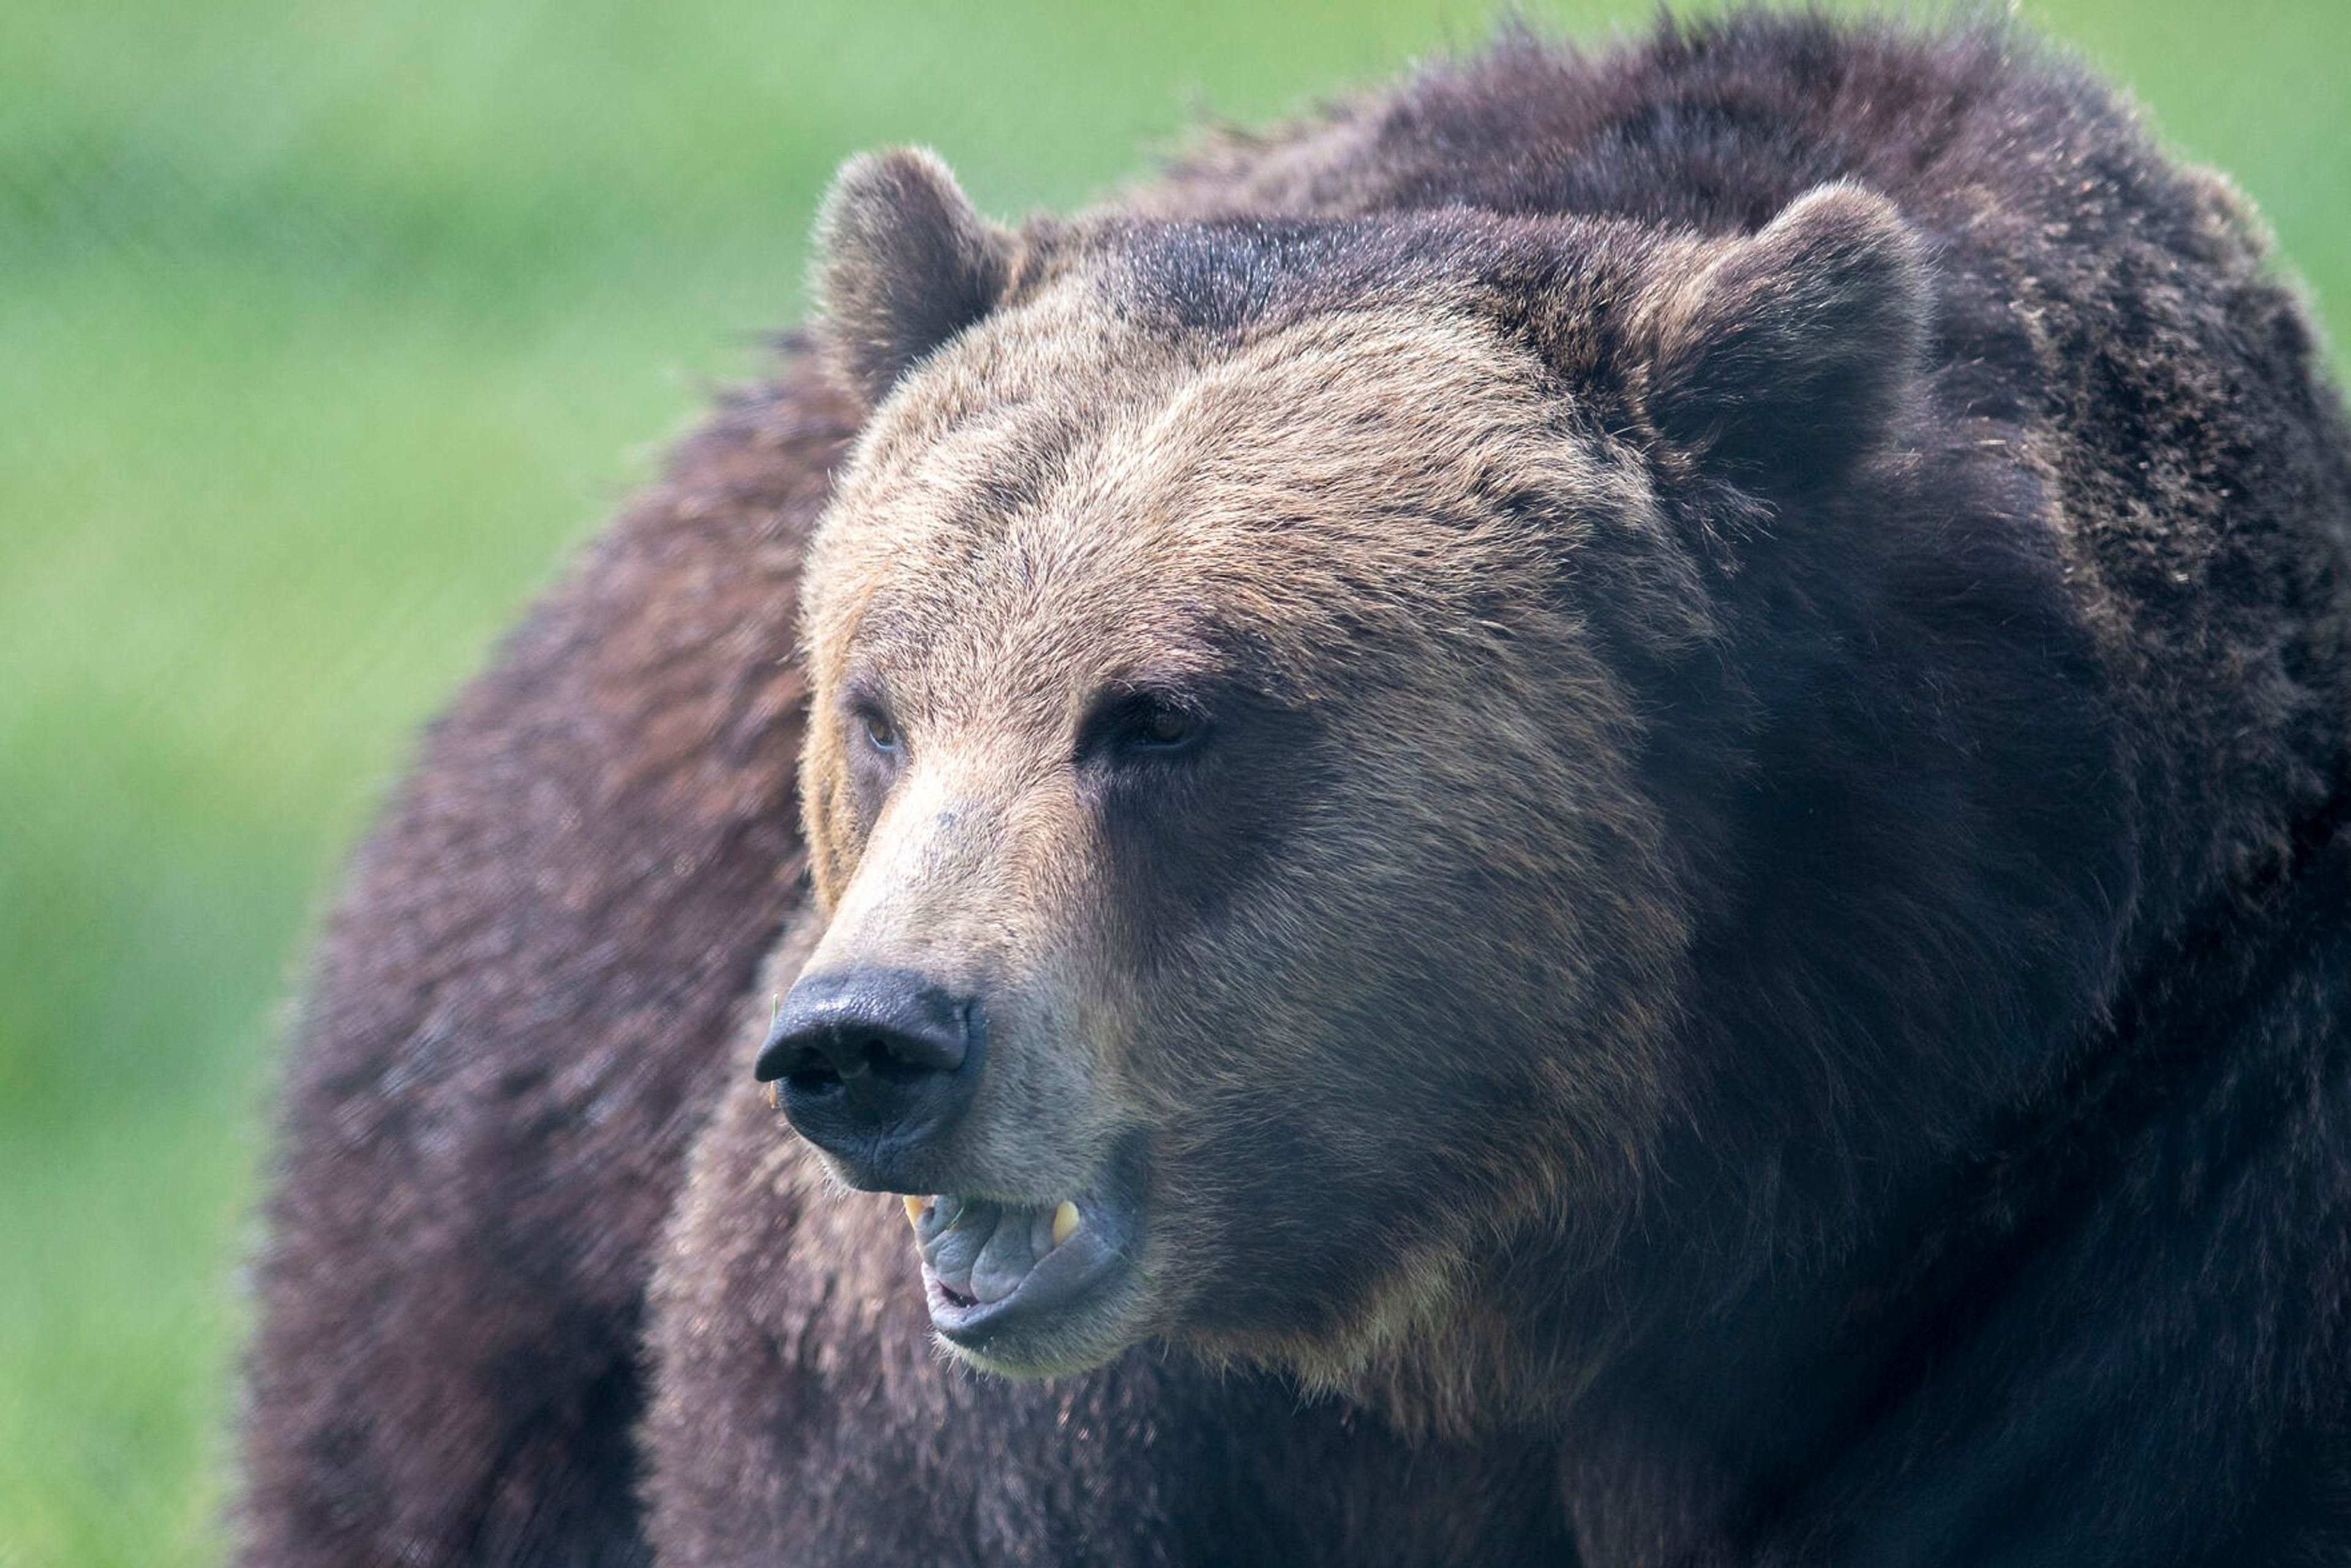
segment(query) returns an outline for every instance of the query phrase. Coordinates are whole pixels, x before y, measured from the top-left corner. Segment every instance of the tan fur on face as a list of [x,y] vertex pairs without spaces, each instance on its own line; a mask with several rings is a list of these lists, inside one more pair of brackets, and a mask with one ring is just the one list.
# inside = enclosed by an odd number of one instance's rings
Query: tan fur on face
[[[1654,1052],[1684,926],[1654,860],[1659,829],[1624,774],[1638,723],[1587,640],[1570,588],[1578,545],[1596,531],[1658,527],[1634,466],[1570,427],[1533,360],[1443,297],[1318,317],[1216,350],[1123,321],[1097,278],[1078,275],[974,330],[908,381],[868,429],[813,551],[806,628],[816,686],[805,779],[818,887],[834,919],[810,970],[887,963],[998,989],[988,1073],[955,1152],[981,1191],[1034,1203],[1076,1188],[1122,1133],[1147,1134],[1155,1155],[1144,1312],[1129,1327],[1290,1364],[1337,1383],[1392,1362],[1398,1384],[1456,1388],[1471,1374],[1417,1366],[1433,1334],[1478,1360],[1456,1320],[1474,1260],[1531,1218],[1603,1232],[1623,1206],[1639,1140],[1670,1088]],[[1105,689],[1240,674],[1271,703],[1341,736],[1347,765],[1315,800],[1294,800],[1280,869],[1169,959],[1139,965],[1134,904],[1085,801],[1078,730]],[[1201,1295],[1259,1184],[1392,1185],[1421,1155],[1370,1092],[1426,1101],[1446,1212],[1397,1212],[1380,1278],[1308,1314],[1210,1322]],[[1432,954],[1408,929],[1483,919],[1498,907],[1517,925],[1409,979],[1414,995],[1472,997],[1504,1039],[1489,1053],[1405,1033],[1335,1043],[1329,1030]],[[886,703],[904,759],[870,822],[854,800],[852,690]],[[1316,1169],[1249,1168],[1249,1127],[1270,1116],[1311,1150]],[[1430,1078],[1451,1075],[1483,1118],[1475,1137],[1441,1124],[1454,1108]],[[1670,581],[1653,585],[1697,636],[1703,621]],[[1540,519],[1507,505],[1523,493],[1562,500]]]

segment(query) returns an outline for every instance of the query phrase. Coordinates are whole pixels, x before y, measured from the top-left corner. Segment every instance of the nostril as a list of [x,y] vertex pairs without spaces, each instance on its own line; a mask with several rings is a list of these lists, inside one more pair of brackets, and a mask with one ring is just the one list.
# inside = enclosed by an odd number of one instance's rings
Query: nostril
[[878,1033],[835,1035],[807,1048],[786,1066],[781,1076],[795,1089],[814,1093],[838,1088],[851,1081],[868,1075],[891,1084],[908,1084],[942,1070],[935,1052],[912,1042]]
[[902,1053],[890,1040],[878,1038],[866,1042],[859,1062],[860,1070],[870,1072],[876,1078],[893,1084],[910,1083],[942,1070],[932,1059]]
[[781,1076],[786,1084],[793,1090],[805,1094],[817,1094],[840,1090],[844,1084],[843,1077],[830,1063],[819,1059],[806,1061],[787,1070]]

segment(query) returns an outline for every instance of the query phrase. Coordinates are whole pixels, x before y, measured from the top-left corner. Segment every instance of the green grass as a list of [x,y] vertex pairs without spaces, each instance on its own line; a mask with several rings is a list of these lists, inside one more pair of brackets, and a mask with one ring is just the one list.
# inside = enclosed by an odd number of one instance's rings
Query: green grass
[[[163,1564],[218,1558],[235,1349],[246,1317],[237,1275],[263,1160],[274,1039],[307,922],[414,728],[698,402],[708,382],[750,368],[753,334],[794,316],[807,218],[830,168],[860,146],[917,140],[944,150],[983,204],[1004,213],[1076,201],[1128,173],[1196,109],[1249,119],[1485,31],[1484,4],[1095,5],[1083,0],[811,6],[730,0],[413,0],[408,5],[26,1],[0,10],[0,1564]],[[2338,0],[2257,0],[2222,15],[2190,0],[2052,0],[2032,13],[2134,85],[2176,144],[2237,174],[2324,300],[2351,319],[2350,10]],[[1531,8],[1584,31],[1645,23],[1647,0]]]

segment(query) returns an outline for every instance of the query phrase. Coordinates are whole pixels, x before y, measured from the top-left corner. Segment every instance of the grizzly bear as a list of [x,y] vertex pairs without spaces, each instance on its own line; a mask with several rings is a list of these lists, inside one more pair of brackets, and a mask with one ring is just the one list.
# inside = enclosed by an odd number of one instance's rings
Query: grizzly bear
[[698,433],[444,718],[359,861],[320,952],[291,1074],[248,1390],[241,1549],[250,1563],[2312,1563],[2351,1553],[2351,435],[2308,319],[2227,183],[2168,162],[2107,89],[2000,22],[1934,27],[1747,12],[1589,55],[1524,34],[1268,135],[1215,134],[1165,175],[1075,218],[990,223],[926,153],[853,159],[819,222],[818,325]]

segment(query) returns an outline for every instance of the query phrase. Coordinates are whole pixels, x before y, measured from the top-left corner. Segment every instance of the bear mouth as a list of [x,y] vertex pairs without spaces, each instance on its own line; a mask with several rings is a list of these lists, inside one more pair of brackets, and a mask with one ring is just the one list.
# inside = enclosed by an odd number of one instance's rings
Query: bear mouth
[[1073,1197],[1039,1204],[1020,1204],[958,1195],[907,1196],[903,1200],[920,1250],[925,1291],[932,1324],[942,1336],[963,1349],[984,1353],[998,1348],[1008,1333],[1072,1317],[1132,1270],[1136,1206],[1127,1184],[1108,1178]]

